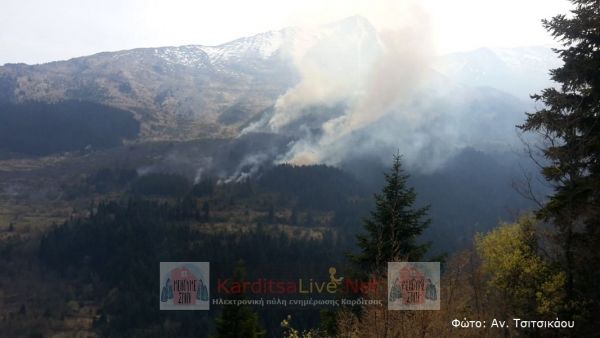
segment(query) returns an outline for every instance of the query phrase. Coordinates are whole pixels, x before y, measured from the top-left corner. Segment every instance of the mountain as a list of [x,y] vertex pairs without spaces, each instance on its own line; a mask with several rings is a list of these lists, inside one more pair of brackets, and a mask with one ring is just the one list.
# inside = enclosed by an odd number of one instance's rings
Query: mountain
[[544,88],[554,85],[549,76],[549,69],[558,68],[561,64],[560,60],[550,47],[540,46],[531,46],[529,47],[507,48],[481,48],[471,51],[448,54],[439,58],[434,67],[438,71],[460,83],[475,86],[485,86],[499,89],[523,99],[527,99],[529,95],[537,92]]
[[251,113],[264,109],[293,82],[293,74],[284,63],[280,64],[283,70],[278,68],[277,60],[259,59],[247,59],[248,62],[224,62],[223,54],[213,54],[214,60],[199,45],[178,47],[149,48],[99,54],[63,61],[31,66],[19,64],[9,64],[0,68],[0,86],[4,95],[0,99],[16,102],[35,101],[58,101],[68,99],[92,101],[131,111],[142,124],[142,138],[174,138],[199,137],[211,134],[227,134],[227,126],[217,124],[218,114],[235,106]]
[[131,111],[141,123],[141,137],[145,139],[182,139],[202,137],[235,135],[238,126],[266,108],[272,105],[276,98],[298,81],[298,73],[294,66],[294,58],[300,57],[321,41],[337,42],[341,44],[362,34],[362,40],[376,41],[375,29],[364,18],[352,17],[332,24],[312,29],[288,28],[238,39],[218,46],[191,45],[178,47],[144,48],[113,52],[108,52],[38,65],[8,64],[0,67],[0,100],[16,103],[31,101],[53,102],[70,99],[91,101]]
[[[129,112],[140,124],[138,137],[142,140],[183,140],[212,137],[235,137],[251,123],[267,123],[279,99],[308,76],[315,80],[293,95],[309,90],[318,95],[335,93],[335,100],[323,100],[297,110],[311,112],[309,117],[292,120],[287,129],[294,128],[296,134],[302,134],[305,127],[318,132],[324,123],[344,113],[344,108],[354,100],[352,96],[370,86],[368,79],[381,56],[388,52],[378,31],[364,17],[354,16],[330,24],[309,28],[291,27],[242,38],[217,46],[192,45],[176,47],[146,48],[103,53],[39,65],[9,64],[0,67],[0,103],[19,104],[30,102],[86,101]],[[403,107],[393,112],[391,120],[405,129],[394,129],[390,124],[375,120],[371,124],[393,129],[384,135],[405,135],[418,128],[417,140],[407,140],[408,144],[425,144],[425,150],[432,147],[423,142],[423,128],[427,127],[431,117],[436,124],[447,123],[434,131],[444,136],[425,135],[437,139],[447,137],[460,147],[482,144],[503,144],[509,138],[514,140],[513,126],[521,121],[524,112],[532,108],[527,95],[548,85],[546,72],[557,65],[557,60],[548,48],[531,47],[510,49],[482,49],[440,57],[434,64],[427,84],[415,92]],[[370,127],[351,134],[378,138],[382,135]],[[379,142],[392,149],[398,149],[395,136]],[[405,112],[420,112],[419,124]],[[375,143],[354,140],[362,146]],[[368,84],[362,87],[352,86],[360,82]],[[421,148],[412,147],[412,151],[423,152]],[[448,153],[447,149],[440,147],[439,152]],[[382,113],[379,119],[391,117]],[[9,114],[0,107],[0,114]],[[452,144],[447,140],[439,144]]]

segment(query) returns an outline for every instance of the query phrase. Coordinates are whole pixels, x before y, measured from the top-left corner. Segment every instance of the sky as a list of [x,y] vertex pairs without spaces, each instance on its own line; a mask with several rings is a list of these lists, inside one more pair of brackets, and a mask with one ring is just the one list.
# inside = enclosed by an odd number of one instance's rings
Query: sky
[[[440,54],[486,47],[510,47],[553,44],[553,40],[541,26],[540,20],[561,13],[567,13],[571,6],[567,0],[335,0],[137,0],[105,0],[101,1],[79,0],[1,0],[0,5],[0,64],[22,62],[32,64],[66,59],[101,52],[146,47],[173,46],[190,44],[217,45],[241,37],[291,26],[318,25],[356,14],[366,16],[379,30],[394,29],[399,25],[410,25],[412,20],[425,20],[435,51]],[[417,18],[406,13],[415,13],[415,8],[422,14]]]

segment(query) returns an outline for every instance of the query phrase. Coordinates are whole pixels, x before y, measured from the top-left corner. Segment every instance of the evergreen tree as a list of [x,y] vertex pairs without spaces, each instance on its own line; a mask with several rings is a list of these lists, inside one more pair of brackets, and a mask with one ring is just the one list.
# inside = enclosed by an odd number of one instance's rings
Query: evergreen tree
[[[258,321],[258,316],[248,306],[228,305],[224,305],[222,315],[216,319],[217,334],[214,338],[255,338],[262,337],[266,334],[260,327]],[[243,281],[245,277],[245,270],[239,262],[232,278],[236,281]],[[244,299],[244,294],[235,294],[237,295],[232,295],[230,299]]]
[[526,122],[519,129],[536,132],[544,138],[543,153],[548,162],[541,172],[555,187],[554,193],[538,214],[543,219],[551,222],[557,227],[557,240],[562,250],[562,265],[566,273],[566,297],[573,302],[566,304],[563,315],[581,320],[589,320],[600,311],[600,291],[595,285],[600,278],[598,266],[600,255],[597,248],[600,244],[600,120],[600,0],[570,0],[575,6],[571,16],[558,15],[550,20],[544,20],[543,25],[564,47],[555,51],[564,62],[563,66],[551,71],[551,79],[560,84],[560,88],[549,88],[531,97],[543,104],[543,108],[527,116]]
[[401,157],[396,155],[390,172],[385,174],[386,184],[381,193],[375,195],[375,210],[371,212],[370,217],[363,222],[366,233],[357,235],[358,245],[361,250],[359,254],[351,256],[352,261],[362,272],[382,272],[390,261],[416,261],[422,258],[428,248],[429,244],[420,244],[416,241],[425,228],[430,224],[430,220],[426,218],[429,207],[415,208],[416,191],[407,185],[408,176],[402,168]]

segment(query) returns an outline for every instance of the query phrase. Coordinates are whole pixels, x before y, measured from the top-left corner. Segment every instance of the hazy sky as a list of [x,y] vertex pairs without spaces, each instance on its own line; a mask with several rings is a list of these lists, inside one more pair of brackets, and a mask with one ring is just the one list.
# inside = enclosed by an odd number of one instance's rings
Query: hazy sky
[[440,53],[473,49],[484,46],[497,47],[549,44],[553,41],[541,26],[540,19],[569,11],[570,5],[566,0],[422,0],[418,1],[390,0],[153,0],[51,0],[0,0],[0,64],[11,62],[37,63],[70,58],[99,52],[144,47],[192,44],[216,45],[240,37],[293,25],[312,25],[331,21],[355,14],[365,15],[379,29],[393,28],[397,25],[411,20],[406,9],[417,7],[427,14],[432,39],[436,49]]

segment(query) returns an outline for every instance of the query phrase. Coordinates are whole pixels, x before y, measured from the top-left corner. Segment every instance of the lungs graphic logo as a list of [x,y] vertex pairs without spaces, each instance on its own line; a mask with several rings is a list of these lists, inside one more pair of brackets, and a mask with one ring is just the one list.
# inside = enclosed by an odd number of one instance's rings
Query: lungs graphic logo
[[159,292],[160,302],[160,310],[209,310],[209,279],[209,262],[160,262],[160,288]]
[[439,262],[388,262],[388,310],[440,310],[440,266]]

